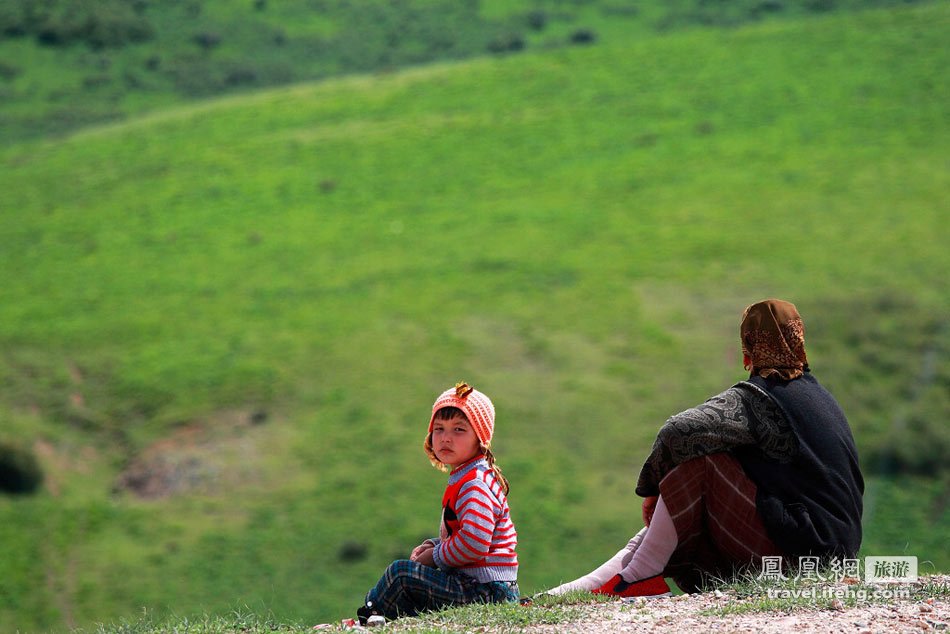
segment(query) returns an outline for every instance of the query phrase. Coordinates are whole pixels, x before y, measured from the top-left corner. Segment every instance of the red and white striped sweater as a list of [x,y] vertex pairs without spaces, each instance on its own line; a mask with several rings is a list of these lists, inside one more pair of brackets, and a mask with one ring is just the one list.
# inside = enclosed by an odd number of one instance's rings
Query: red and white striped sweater
[[480,456],[455,468],[450,474],[443,500],[443,512],[439,538],[430,540],[435,544],[433,555],[436,566],[441,569],[455,569],[479,582],[502,581],[516,581],[518,565],[516,553],[517,533],[509,515],[509,509],[505,493],[485,459]]

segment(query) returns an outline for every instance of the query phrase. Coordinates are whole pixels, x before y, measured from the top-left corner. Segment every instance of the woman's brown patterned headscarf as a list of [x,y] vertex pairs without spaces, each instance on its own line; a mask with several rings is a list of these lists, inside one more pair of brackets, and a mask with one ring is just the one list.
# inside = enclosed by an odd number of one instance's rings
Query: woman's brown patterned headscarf
[[744,311],[740,327],[740,333],[743,353],[751,358],[751,376],[758,375],[765,378],[774,377],[789,380],[800,377],[808,368],[804,345],[804,334],[803,323],[795,306],[791,303],[779,300],[771,299],[752,304]]

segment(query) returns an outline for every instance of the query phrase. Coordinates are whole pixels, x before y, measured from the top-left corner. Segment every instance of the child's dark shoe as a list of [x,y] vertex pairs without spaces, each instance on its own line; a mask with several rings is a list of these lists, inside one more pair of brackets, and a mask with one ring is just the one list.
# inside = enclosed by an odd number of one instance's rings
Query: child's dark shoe
[[627,582],[618,574],[598,588],[591,591],[596,594],[626,598],[638,597],[652,598],[672,596],[672,592],[661,574],[633,582]]
[[357,616],[361,626],[366,626],[371,616],[381,616],[380,612],[375,607],[372,601],[367,601],[364,605],[357,609]]

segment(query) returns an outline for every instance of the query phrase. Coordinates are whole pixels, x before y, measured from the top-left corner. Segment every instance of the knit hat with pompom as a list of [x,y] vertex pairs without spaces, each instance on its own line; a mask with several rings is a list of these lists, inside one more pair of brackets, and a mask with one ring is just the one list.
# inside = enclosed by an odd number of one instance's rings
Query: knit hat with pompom
[[448,407],[456,407],[463,412],[472,426],[479,441],[486,447],[490,446],[493,434],[495,415],[494,407],[488,396],[465,383],[460,382],[440,395],[434,403],[427,433],[431,434],[436,412],[441,409]]

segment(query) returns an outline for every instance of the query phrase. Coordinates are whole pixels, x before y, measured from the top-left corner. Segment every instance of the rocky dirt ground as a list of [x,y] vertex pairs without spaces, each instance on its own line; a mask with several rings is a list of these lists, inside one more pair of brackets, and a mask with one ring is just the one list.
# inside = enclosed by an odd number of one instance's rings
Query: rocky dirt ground
[[[899,632],[916,633],[932,630],[950,632],[950,599],[946,595],[895,600],[891,603],[874,603],[848,607],[840,600],[832,599],[830,609],[798,608],[785,612],[729,613],[755,598],[738,598],[731,592],[716,592],[647,600],[636,600],[632,603],[614,602],[603,605],[591,605],[585,618],[571,623],[530,627],[525,631],[538,632],[612,633],[617,632],[714,632],[720,633],[773,632],[819,633],[840,632],[867,634]],[[950,575],[930,577],[933,584],[950,585]]]

